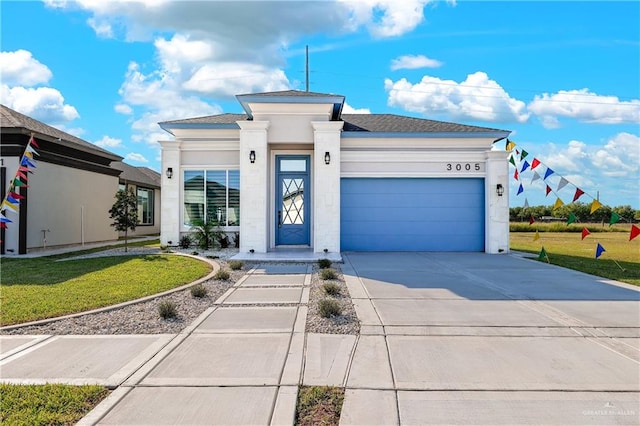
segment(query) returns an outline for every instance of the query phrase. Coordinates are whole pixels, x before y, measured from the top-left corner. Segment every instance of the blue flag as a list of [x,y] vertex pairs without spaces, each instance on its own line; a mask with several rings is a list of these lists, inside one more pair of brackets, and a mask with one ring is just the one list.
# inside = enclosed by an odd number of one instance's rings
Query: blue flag
[[603,246],[599,243],[597,245],[595,257],[596,259],[600,257],[602,254],[602,253],[606,251]]
[[523,172],[531,165],[525,160],[524,160],[522,168],[520,172],[522,173]]
[[543,180],[546,180],[550,175],[554,173],[554,171],[552,169],[548,168],[547,169],[544,176]]
[[524,185],[520,184],[516,195],[518,195],[523,192],[523,186]]

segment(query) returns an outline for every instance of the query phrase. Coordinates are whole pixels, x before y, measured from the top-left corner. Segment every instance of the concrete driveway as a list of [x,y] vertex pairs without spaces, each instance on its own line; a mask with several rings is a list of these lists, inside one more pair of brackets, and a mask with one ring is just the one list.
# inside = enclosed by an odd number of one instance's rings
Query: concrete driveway
[[346,383],[348,389],[340,424],[640,424],[640,288],[525,259],[515,255],[489,255],[477,253],[347,253],[343,270],[362,326]]

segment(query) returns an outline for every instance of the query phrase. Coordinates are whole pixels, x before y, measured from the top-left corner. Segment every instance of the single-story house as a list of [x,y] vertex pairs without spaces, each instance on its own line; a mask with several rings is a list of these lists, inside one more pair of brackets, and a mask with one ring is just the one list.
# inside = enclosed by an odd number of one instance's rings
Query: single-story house
[[175,245],[196,219],[216,222],[229,234],[239,233],[240,253],[263,253],[284,248],[305,248],[316,253],[338,253],[342,251],[470,251],[496,253],[509,251],[508,176],[507,152],[493,148],[494,142],[506,138],[510,131],[388,114],[342,114],[345,96],[292,90],[286,91],[237,95],[245,114],[224,114],[162,122],[159,126],[174,136],[173,140],[160,141],[162,148],[161,243]]
[[31,137],[36,141],[38,147],[32,147],[39,155],[33,155],[34,165],[26,175],[26,185],[15,186],[15,191],[21,198],[16,210],[6,209],[2,212],[8,221],[0,231],[0,254],[22,254],[47,248],[116,240],[118,236],[108,212],[115,200],[115,194],[123,183],[133,182],[139,195],[148,197],[142,201],[146,223],[136,232],[147,234],[157,233],[159,229],[158,207],[154,204],[152,208],[149,203],[159,200],[159,175],[143,167],[134,175],[131,166],[121,164],[122,157],[0,104],[0,194],[3,200],[18,172],[22,157]]

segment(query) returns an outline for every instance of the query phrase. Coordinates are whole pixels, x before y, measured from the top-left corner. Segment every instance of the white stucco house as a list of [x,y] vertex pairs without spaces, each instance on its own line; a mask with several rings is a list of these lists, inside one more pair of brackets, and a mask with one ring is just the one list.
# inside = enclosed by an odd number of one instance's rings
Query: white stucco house
[[509,251],[508,166],[506,151],[492,149],[495,141],[507,138],[509,131],[387,114],[342,114],[345,96],[301,91],[284,91],[237,95],[245,114],[224,114],[162,122],[159,126],[175,137],[162,142],[161,242],[175,246],[195,218],[217,221],[229,235],[239,234],[240,253],[265,253],[282,249],[301,248],[316,253],[339,253],[343,251],[468,251],[496,253]]

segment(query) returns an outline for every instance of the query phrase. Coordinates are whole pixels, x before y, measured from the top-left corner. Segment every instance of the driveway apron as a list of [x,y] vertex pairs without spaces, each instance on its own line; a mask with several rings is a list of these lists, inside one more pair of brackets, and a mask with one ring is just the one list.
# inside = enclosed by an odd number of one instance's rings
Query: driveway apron
[[346,395],[341,421],[342,425],[381,424],[640,424],[640,293],[637,287],[592,276],[512,255],[490,255],[478,253],[347,253],[343,269],[362,327],[346,382]]

